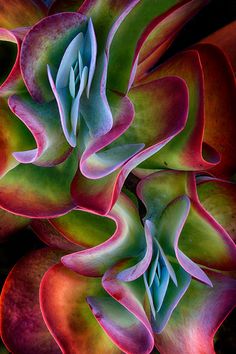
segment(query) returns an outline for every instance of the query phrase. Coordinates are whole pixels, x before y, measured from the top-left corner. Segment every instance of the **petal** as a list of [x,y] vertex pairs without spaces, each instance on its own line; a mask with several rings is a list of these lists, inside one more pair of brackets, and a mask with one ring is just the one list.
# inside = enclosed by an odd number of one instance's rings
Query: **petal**
[[[128,130],[109,147],[115,147],[125,145],[131,142],[137,144],[145,143],[146,148],[138,153],[124,164],[121,169],[114,172],[109,176],[93,181],[86,179],[78,170],[72,185],[72,194],[79,207],[105,214],[109,211],[117,199],[123,184],[127,176],[136,166],[149,157],[157,153],[164,146],[176,135],[182,130],[185,124],[188,105],[188,96],[185,83],[177,78],[172,77],[159,80],[147,85],[140,86],[131,90],[130,97],[134,104],[136,115],[133,123]],[[173,122],[173,113],[175,118]],[[161,106],[158,102],[162,102]]]
[[161,353],[192,354],[197,354],[201,353],[214,354],[213,341],[214,334],[224,319],[235,305],[236,287],[236,280],[218,273],[208,272],[208,275],[211,279],[213,283],[213,288],[209,288],[198,282],[192,281],[189,288],[173,313],[166,327],[162,333],[155,336],[155,342],[156,346]]
[[21,163],[33,163],[39,166],[52,166],[61,163],[67,158],[71,151],[71,149],[66,140],[62,131],[58,114],[57,106],[54,102],[43,104],[38,104],[33,101],[29,95],[15,96],[16,95],[10,97],[9,101],[9,105],[13,113],[16,114],[31,132],[35,139],[37,146],[37,148],[33,150],[14,152],[13,156]]
[[235,162],[232,158],[236,153],[235,139],[236,131],[236,125],[235,120],[236,112],[235,101],[236,97],[235,90],[235,80],[233,72],[224,55],[217,47],[207,44],[199,44],[195,47],[198,51],[203,69],[204,79],[204,103],[205,117],[204,138],[204,142],[213,147],[220,154],[221,158],[220,163],[211,169],[211,173],[221,178],[227,178],[232,176],[236,171],[236,166]]
[[[155,28],[159,25],[164,18],[171,13],[182,6],[184,12],[186,6],[183,6],[183,1],[175,0],[169,1],[162,4],[158,2],[152,3],[152,7],[148,0],[143,1],[136,1],[137,4],[125,19],[118,29],[111,46],[108,73],[108,87],[115,90],[123,93],[127,93],[128,86],[130,86],[130,76],[133,76],[132,70],[135,66],[136,59],[143,44],[150,33],[155,32]],[[167,22],[168,29],[174,25],[173,17],[170,23]],[[207,1],[197,1],[199,8]],[[157,38],[155,42],[157,45],[162,43],[162,39]],[[127,40],[124,42],[124,37]],[[116,75],[118,71],[120,74]],[[194,6],[191,1],[192,6]]]
[[41,102],[46,101],[50,101],[53,97],[47,76],[47,66],[58,68],[60,61],[61,60],[65,50],[73,38],[84,28],[86,19],[83,15],[76,13],[62,13],[47,17],[32,27],[23,40],[20,61],[22,75],[28,90],[33,98],[37,101]]
[[75,149],[70,157],[63,163],[54,167],[41,167],[30,164],[23,164],[19,165],[5,175],[0,181],[0,206],[4,209],[19,215],[29,217],[46,218],[59,216],[66,213],[75,207],[71,199],[70,190],[70,186],[77,167],[77,152]]
[[43,9],[40,5],[38,1],[34,1],[15,0],[8,2],[1,2],[0,22],[0,26],[6,28],[10,28],[23,27],[29,26],[33,24],[37,21],[44,16]]
[[110,267],[120,260],[125,258],[134,256],[146,250],[145,238],[142,226],[139,219],[138,211],[131,201],[125,195],[121,194],[120,198],[109,214],[107,216],[115,221],[116,225],[115,233],[106,241],[99,245],[92,248],[88,249],[68,255],[62,258],[62,261],[64,265],[80,274],[90,276],[98,276],[103,274]]
[[60,350],[50,334],[43,320],[40,309],[38,295],[40,282],[43,275],[47,269],[58,261],[62,255],[62,252],[45,249],[41,249],[33,252],[19,261],[12,270],[5,281],[1,296],[1,332],[3,340],[8,349],[12,352],[21,354],[26,353],[59,354]]
[[[0,96],[6,96],[14,92],[19,91],[23,89],[23,82],[21,76],[19,62],[21,44],[22,36],[26,33],[27,29],[23,29],[15,30],[11,31],[0,27],[0,50],[2,55],[5,60],[1,65],[3,65],[2,73],[3,77],[0,78]],[[13,47],[16,48],[16,55],[12,58],[14,52]],[[4,48],[4,44],[8,44],[8,48]]]
[[18,231],[21,230],[29,224],[30,220],[7,212],[1,209],[0,210],[0,243],[5,241],[7,240],[9,236]]
[[189,109],[187,122],[184,130],[179,134],[156,156],[145,164],[146,168],[167,168],[182,170],[201,170],[213,167],[220,161],[220,156],[214,149],[209,146],[207,141],[203,140],[204,126],[205,117],[204,114],[204,87],[205,81],[204,81],[202,65],[199,54],[196,50],[188,50],[177,55],[159,67],[140,82],[145,83],[167,76],[175,75],[186,81],[189,93]]
[[[169,203],[178,197],[185,195],[189,196],[191,203],[191,207],[185,224],[182,230],[179,242],[179,249],[188,257],[193,261],[204,266],[221,270],[231,270],[235,268],[236,250],[233,241],[225,230],[201,204],[198,198],[196,190],[196,183],[194,175],[191,173],[172,171],[166,171],[153,174],[140,182],[137,192],[139,196],[146,206],[147,210],[147,218],[152,220],[154,223],[158,222],[159,218],[163,211]],[[153,198],[154,194],[157,197]]]
[[46,244],[51,248],[74,252],[75,251],[81,249],[81,247],[80,247],[74,243],[69,241],[65,238],[63,234],[62,234],[52,226],[48,220],[43,220],[33,219],[30,225],[35,234]]
[[10,110],[5,99],[0,98],[0,128],[1,132],[0,143],[1,150],[0,161],[0,175],[2,176],[19,164],[18,163],[11,154],[17,150],[23,150],[28,149],[34,147],[34,143],[31,135],[18,118],[13,115]]
[[105,334],[99,327],[94,319],[92,314],[86,301],[86,296],[91,295],[105,295],[104,290],[103,293],[100,283],[100,279],[94,279],[82,277],[59,264],[48,270],[44,276],[40,288],[40,304],[45,322],[61,349],[63,353],[73,354],[74,353],[93,353],[95,349],[99,353],[110,354],[121,353],[111,342]]

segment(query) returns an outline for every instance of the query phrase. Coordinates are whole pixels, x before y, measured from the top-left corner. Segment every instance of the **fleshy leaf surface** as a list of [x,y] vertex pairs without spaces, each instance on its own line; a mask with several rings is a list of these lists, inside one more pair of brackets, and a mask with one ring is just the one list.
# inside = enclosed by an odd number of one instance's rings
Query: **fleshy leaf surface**
[[182,354],[183,352],[187,354],[197,354],[201,353],[208,354],[214,354],[213,338],[216,331],[222,322],[235,305],[236,287],[236,281],[228,275],[206,271],[213,284],[212,288],[207,287],[197,281],[192,280],[189,288],[181,300],[178,306],[173,313],[171,318],[163,332],[155,336],[155,342],[156,346],[161,353],[171,353]]
[[28,90],[33,98],[34,99],[39,102],[48,101],[52,100],[53,96],[47,76],[47,64],[52,68],[58,68],[61,59],[66,48],[74,37],[85,27],[86,19],[83,15],[76,13],[60,13],[45,18],[32,27],[24,38],[21,51],[20,64],[23,78]]
[[76,171],[77,165],[77,152],[75,149],[70,157],[64,162],[56,166],[48,168],[32,165],[34,164],[20,164],[5,175],[0,181],[0,206],[4,209],[19,215],[36,218],[46,218],[59,216],[64,214],[76,207],[71,199],[70,188],[71,183]]
[[[191,201],[191,206],[189,214],[180,236],[179,243],[180,250],[193,261],[201,265],[220,270],[233,270],[235,266],[235,256],[236,248],[230,236],[226,231],[214,218],[201,204],[198,197],[196,189],[196,181],[193,173],[189,173],[177,171],[163,171],[151,175],[140,182],[137,191],[140,198],[146,206],[147,210],[146,218],[150,219],[156,224],[160,216],[167,205],[179,196],[187,195]],[[153,195],[157,195],[154,200]]]
[[36,149],[23,151],[16,151],[13,155],[20,163],[32,163],[39,166],[49,167],[63,162],[67,158],[71,151],[71,149],[64,137],[61,127],[57,107],[54,101],[52,102],[43,104],[39,104],[33,101],[29,95],[14,96],[16,95],[10,97],[9,102],[9,106],[14,114],[16,114],[31,132],[35,139],[37,145]]
[[[134,105],[136,114],[133,122],[129,129],[110,145],[109,148],[124,146],[131,142],[135,144],[145,143],[145,148],[139,152],[125,163],[122,167],[111,174],[95,181],[86,179],[78,169],[77,173],[72,184],[72,194],[75,201],[79,207],[105,214],[109,211],[117,199],[123,184],[127,176],[133,168],[152,155],[157,155],[162,148],[176,135],[183,129],[186,121],[188,106],[188,95],[186,86],[183,80],[173,77],[169,77],[135,88],[130,91],[130,98]],[[162,102],[161,106],[158,102]]]
[[[57,264],[48,270],[44,276],[40,288],[40,304],[44,319],[49,329],[63,352],[70,354],[76,353],[87,354],[94,353],[94,349],[100,353],[109,354],[117,354],[121,352],[109,339],[104,332],[100,329],[93,316],[86,301],[86,296],[100,295],[106,298],[105,292],[102,289],[100,279],[83,277],[66,268],[61,264]],[[54,289],[53,293],[50,289]]]
[[59,251],[45,249],[41,249],[33,252],[19,261],[8,275],[3,288],[1,296],[1,333],[4,343],[11,352],[22,354],[27,353],[57,354],[62,353],[49,332],[44,322],[41,312],[38,298],[40,282],[42,277],[49,267],[58,262],[63,253]]
[[136,208],[126,195],[121,194],[117,202],[111,211],[107,215],[107,217],[115,221],[116,225],[116,229],[113,235],[106,241],[94,247],[62,257],[62,263],[69,268],[83,275],[90,276],[102,276],[106,270],[122,259],[130,257],[143,251],[145,252],[146,244],[143,229]]

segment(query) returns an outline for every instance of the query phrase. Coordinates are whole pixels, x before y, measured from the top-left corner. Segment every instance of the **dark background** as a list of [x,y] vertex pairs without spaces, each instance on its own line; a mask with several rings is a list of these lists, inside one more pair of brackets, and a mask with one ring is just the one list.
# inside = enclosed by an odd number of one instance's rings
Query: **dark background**
[[[213,32],[236,19],[236,0],[212,0],[202,11],[184,27],[173,44],[160,61],[163,61],[177,52],[193,44]],[[0,285],[1,287],[11,267],[16,263],[18,259],[31,250],[42,247],[44,246],[30,230],[28,228],[22,232],[13,235],[9,241],[1,245],[0,250]],[[215,349],[217,354],[225,354],[236,353],[236,344],[235,337],[236,329],[235,320],[236,316],[234,311],[226,320],[218,331],[215,337]],[[129,179],[127,184],[131,183],[133,186],[133,182]],[[3,353],[2,349],[0,345],[0,353]]]

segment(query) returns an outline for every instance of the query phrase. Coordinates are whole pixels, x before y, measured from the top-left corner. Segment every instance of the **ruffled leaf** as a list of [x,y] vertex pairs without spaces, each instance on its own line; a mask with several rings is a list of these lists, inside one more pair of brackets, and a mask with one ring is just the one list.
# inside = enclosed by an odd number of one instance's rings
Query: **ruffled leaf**
[[204,114],[204,81],[202,65],[198,52],[195,50],[189,50],[177,55],[158,68],[141,81],[143,83],[149,83],[160,78],[171,75],[175,75],[185,80],[189,93],[189,109],[187,122],[184,130],[177,136],[157,155],[145,162],[142,167],[149,169],[168,168],[183,170],[200,170],[210,168],[217,164],[220,160],[220,156],[213,148],[208,145],[208,142],[203,140],[204,126],[205,117]]
[[[179,196],[188,195],[191,201],[191,208],[181,234],[179,241],[179,246],[180,250],[196,263],[212,268],[222,270],[233,270],[235,266],[236,249],[234,244],[229,235],[207,210],[202,206],[198,198],[196,190],[196,183],[194,174],[174,171],[166,171],[153,174],[141,181],[138,187],[138,195],[147,207],[147,214],[146,218],[151,219],[154,223],[158,223],[159,217],[168,204]],[[153,198],[154,194],[157,197]]]
[[223,50],[223,51],[227,56],[234,71],[235,74],[236,72],[236,50],[234,45],[235,41],[236,25],[236,21],[234,21],[219,30],[218,30],[212,34],[202,40],[201,39],[201,43],[209,43],[217,46]]
[[149,322],[143,307],[144,294],[145,292],[144,284],[141,278],[135,282],[127,283],[119,281],[116,276],[123,267],[123,263],[121,266],[117,266],[108,271],[103,277],[102,282],[104,289],[118,302],[115,302],[112,298],[104,300],[104,299],[97,297],[88,297],[88,302],[97,320],[103,328],[120,349],[126,353],[140,353],[145,354],[150,353],[153,347],[153,338],[151,326]]
[[216,331],[224,319],[235,305],[236,287],[236,280],[218,273],[207,271],[207,274],[211,279],[213,283],[213,288],[209,288],[194,280],[192,280],[189,288],[173,313],[166,327],[162,333],[155,336],[155,342],[156,346],[161,353],[192,354],[204,353],[211,354],[215,353],[213,345],[213,338]]
[[54,228],[48,220],[43,220],[33,219],[30,224],[31,227],[34,232],[40,239],[43,242],[51,248],[74,252],[74,251],[82,249],[81,248],[81,247],[74,243],[67,240],[58,230]]
[[90,213],[80,210],[75,210],[70,212],[63,216],[54,219],[50,219],[49,223],[50,223],[52,228],[54,228],[56,234],[58,232],[62,235],[68,240],[74,243],[83,247],[92,247],[104,242],[115,232],[116,226],[115,221],[110,217],[105,217]]
[[167,13],[151,22],[150,24],[143,33],[136,48],[135,57],[134,61],[138,59],[138,63],[137,70],[135,74],[135,83],[151,70],[156,65],[159,59],[165,51],[166,51],[181,29],[200,9],[208,3],[208,0],[191,0],[183,3],[170,9]]
[[[188,106],[188,96],[185,83],[178,78],[170,77],[137,87],[130,91],[130,97],[134,105],[136,114],[133,122],[129,129],[110,145],[109,148],[124,146],[131,143],[138,144],[145,144],[146,148],[127,161],[120,169],[105,177],[97,180],[92,180],[86,179],[78,170],[72,185],[72,194],[78,206],[84,208],[104,214],[108,212],[117,199],[125,179],[132,169],[149,157],[157,153],[164,146],[176,135],[182,130],[185,124]],[[160,106],[159,102],[163,103]]]
[[28,149],[34,147],[33,139],[31,135],[18,118],[13,115],[10,110],[5,99],[0,98],[0,127],[1,131],[0,144],[1,149],[0,162],[0,175],[2,176],[15,167],[19,164],[12,155],[14,151]]
[[66,268],[62,264],[58,264],[47,271],[42,280],[40,288],[40,304],[44,319],[49,329],[62,351],[66,353],[71,354],[78,352],[83,353],[92,353],[96,347],[96,352],[107,354],[121,353],[108,338],[104,332],[100,329],[93,316],[86,301],[86,296],[100,295],[104,296],[105,294],[100,285],[100,279],[82,277]]
[[230,178],[236,171],[236,166],[235,162],[232,158],[236,153],[235,139],[236,131],[236,125],[235,121],[236,111],[235,102],[236,98],[235,81],[234,74],[223,53],[215,46],[207,44],[198,44],[193,48],[196,48],[199,54],[202,66],[204,78],[204,112],[205,116],[204,141],[215,149],[219,153],[221,158],[220,163],[211,169],[211,173],[221,178]]
[[46,101],[50,101],[53,97],[52,91],[47,76],[47,64],[52,68],[58,68],[65,50],[74,37],[85,28],[86,19],[83,15],[76,13],[62,13],[47,17],[32,27],[23,40],[20,61],[22,75],[28,90],[33,98],[37,101],[41,102]]
[[208,179],[210,180],[198,184],[197,189],[199,199],[203,207],[216,219],[218,223],[224,227],[224,228],[236,243],[236,188],[236,184],[221,180]]
[[138,212],[133,204],[126,196],[121,194],[119,199],[113,208],[107,216],[109,218],[115,221],[116,225],[116,229],[113,235],[106,241],[92,248],[88,249],[68,255],[62,258],[62,261],[64,265],[80,274],[90,276],[98,276],[103,274],[110,267],[122,259],[134,256],[145,250],[145,239],[142,226],[139,220]]
[[32,150],[14,152],[13,156],[21,163],[33,163],[39,166],[52,166],[63,162],[67,158],[71,151],[71,149],[65,138],[61,128],[57,107],[55,102],[43,104],[38,104],[33,101],[29,95],[19,96],[10,96],[9,105],[11,109],[21,120],[31,132],[35,139],[37,148]]
[[[23,90],[23,82],[20,71],[20,67],[19,63],[21,43],[23,37],[27,31],[27,28],[23,28],[17,29],[11,31],[0,27],[0,53],[2,53],[3,59],[4,62],[1,62],[1,66],[3,66],[1,70],[0,81],[0,96],[6,96],[14,92],[17,92]],[[12,46],[5,48],[4,46],[4,42],[9,44]],[[16,48],[16,54],[15,51]]]
[[75,174],[77,166],[77,152],[75,149],[72,155],[63,163],[54,167],[49,168],[36,166],[32,164],[21,164],[16,167],[5,175],[0,181],[0,207],[16,214],[28,217],[45,218],[54,217],[62,215],[75,208],[75,206],[71,199],[70,188],[71,182]]
[[[132,82],[132,78],[135,73],[135,67],[137,64],[137,60],[139,52],[148,35],[154,30],[155,34],[155,27],[160,24],[161,20],[178,8],[182,6],[183,2],[179,0],[171,0],[163,2],[157,1],[153,1],[151,6],[149,0],[145,0],[141,1],[137,1],[136,5],[125,19],[118,29],[111,46],[110,55],[108,77],[108,87],[123,93],[126,93]],[[206,1],[198,1],[199,9]],[[173,18],[171,24],[167,24],[167,26],[173,27]],[[156,45],[161,44],[157,38]],[[116,75],[118,71],[121,75]],[[112,70],[115,66],[116,70]],[[186,10],[183,7],[183,12]],[[124,37],[127,40],[124,42]]]

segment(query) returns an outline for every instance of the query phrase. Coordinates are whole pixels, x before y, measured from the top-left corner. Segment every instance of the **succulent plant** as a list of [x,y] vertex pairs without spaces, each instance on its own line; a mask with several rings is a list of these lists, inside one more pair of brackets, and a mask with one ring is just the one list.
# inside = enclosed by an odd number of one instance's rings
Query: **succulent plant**
[[[6,44],[15,48],[16,56],[9,49],[9,58],[0,74],[0,116],[2,157],[0,161],[0,237],[2,245],[6,245],[12,234],[30,229],[42,241],[40,249],[33,250],[16,263],[7,276],[1,294],[0,319],[2,340],[9,352],[22,354],[129,353],[149,354],[156,348],[161,353],[214,354],[213,338],[218,327],[235,305],[236,286],[235,209],[236,193],[234,156],[236,152],[235,135],[235,52],[232,48],[235,22],[163,62],[163,56],[185,24],[207,4],[208,0],[171,0],[165,1],[135,0],[16,1],[0,2],[0,54]],[[131,188],[126,178],[132,174],[138,182],[136,188]]]

